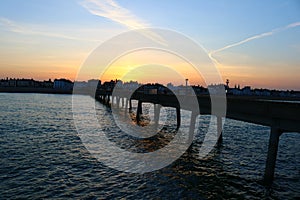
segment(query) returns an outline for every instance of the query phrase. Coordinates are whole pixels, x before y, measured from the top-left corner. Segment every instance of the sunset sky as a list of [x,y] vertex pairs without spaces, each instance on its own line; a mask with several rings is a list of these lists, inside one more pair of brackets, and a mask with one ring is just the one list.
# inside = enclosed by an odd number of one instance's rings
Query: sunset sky
[[[148,0],[20,0],[1,0],[0,13],[0,78],[12,77],[21,78],[33,78],[39,80],[62,78],[75,79],[79,69],[91,52],[102,43],[119,34],[132,29],[149,27],[164,28],[180,32],[203,46],[208,55],[216,65],[223,79],[229,79],[231,86],[238,84],[242,86],[249,85],[258,88],[271,88],[300,90],[300,1],[280,0],[258,0],[254,1],[226,0],[207,1],[195,0],[180,1],[172,0],[156,1]],[[120,78],[122,69],[129,67],[131,71],[139,63],[132,54],[127,57],[116,62],[115,69],[108,72],[107,79]],[[182,82],[180,76],[173,81],[177,84],[184,84],[184,78],[189,78],[192,84],[199,84],[197,79],[193,79],[193,71],[187,71],[182,74]],[[157,77],[159,83],[172,81],[172,77],[163,73]]]

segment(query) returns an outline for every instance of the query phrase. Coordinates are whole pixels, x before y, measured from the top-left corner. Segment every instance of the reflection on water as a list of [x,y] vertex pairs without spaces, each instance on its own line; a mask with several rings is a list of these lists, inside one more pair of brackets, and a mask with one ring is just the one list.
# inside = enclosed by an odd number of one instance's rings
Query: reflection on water
[[[203,139],[203,131],[207,129],[209,116],[201,116],[198,120],[198,129],[191,150],[169,166],[160,170],[144,174],[131,174],[117,171],[107,167],[98,161],[86,150],[77,134],[74,125],[71,104],[71,96],[65,95],[25,94],[1,94],[0,95],[1,108],[0,122],[0,162],[0,194],[2,199],[13,198],[85,198],[98,199],[109,198],[148,199],[159,198],[176,199],[180,198],[197,199],[237,199],[260,199],[266,197],[273,199],[295,199],[300,196],[300,146],[300,133],[286,133],[281,136],[275,175],[275,181],[271,190],[267,190],[261,185],[266,157],[269,132],[269,128],[252,124],[227,119],[223,130],[223,145],[219,148],[215,148],[205,159],[199,159],[198,155]],[[116,126],[112,126],[113,120],[111,110],[97,103],[96,109],[102,129],[107,131],[107,138],[124,148],[129,150],[154,151],[160,146],[165,145],[176,133],[174,126],[175,122],[170,119],[164,126],[160,134],[153,138],[137,141],[132,138],[124,135]]]
[[287,103],[300,104],[300,101],[298,100],[277,100],[263,99],[257,99],[260,101],[274,102],[281,103]]

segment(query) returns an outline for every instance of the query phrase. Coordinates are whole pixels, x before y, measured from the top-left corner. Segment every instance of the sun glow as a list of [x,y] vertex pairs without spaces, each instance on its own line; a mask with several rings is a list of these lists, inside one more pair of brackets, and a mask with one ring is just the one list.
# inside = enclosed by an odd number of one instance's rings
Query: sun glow
[[120,79],[124,81],[128,81],[132,80],[137,81],[143,83],[159,83],[166,84],[170,82],[179,85],[185,83],[185,79],[189,79],[191,84],[202,85],[206,85],[200,73],[189,63],[185,61],[181,58],[175,55],[168,52],[156,50],[139,50],[126,54],[114,61],[111,65],[106,68],[106,70],[102,76],[100,76],[100,80],[104,80],[107,81],[111,80]]

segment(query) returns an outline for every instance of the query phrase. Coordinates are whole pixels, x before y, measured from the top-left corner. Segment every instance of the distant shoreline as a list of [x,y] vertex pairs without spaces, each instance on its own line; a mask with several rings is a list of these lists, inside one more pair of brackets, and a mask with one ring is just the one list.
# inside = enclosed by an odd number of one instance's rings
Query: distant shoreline
[[[40,88],[20,87],[0,87],[0,93],[31,93],[50,94],[73,94],[73,90],[62,89],[54,88]],[[296,101],[300,101],[300,98],[298,97],[284,97],[264,96],[254,96],[240,95],[242,96],[236,95],[227,95],[227,98],[244,99],[255,100],[253,99],[264,100],[277,100]],[[86,95],[90,95],[90,94],[87,90],[85,94],[84,91],[82,94]]]
[[35,93],[52,94],[71,94],[74,92],[71,90],[62,89],[52,88],[39,88],[21,87],[0,87],[0,93]]

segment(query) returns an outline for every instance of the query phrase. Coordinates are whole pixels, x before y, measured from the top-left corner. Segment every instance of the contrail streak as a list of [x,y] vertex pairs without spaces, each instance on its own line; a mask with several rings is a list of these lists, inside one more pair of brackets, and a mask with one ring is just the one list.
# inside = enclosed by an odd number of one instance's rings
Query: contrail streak
[[214,62],[219,65],[221,64],[213,57],[213,54],[226,50],[233,47],[238,46],[251,41],[254,40],[269,36],[270,36],[276,33],[281,32],[288,29],[293,28],[300,26],[300,22],[294,22],[296,23],[292,23],[286,26],[274,29],[271,31],[259,34],[253,36],[240,41],[223,47],[216,50],[214,50],[208,53],[209,56],[212,60]]

